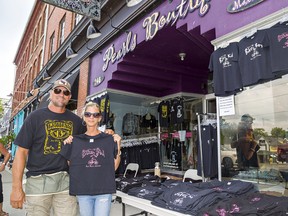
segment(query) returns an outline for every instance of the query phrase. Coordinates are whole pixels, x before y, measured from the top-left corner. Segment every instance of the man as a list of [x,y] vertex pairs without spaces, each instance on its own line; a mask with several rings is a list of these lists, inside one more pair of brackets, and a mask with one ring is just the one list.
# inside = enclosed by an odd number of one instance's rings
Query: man
[[[0,172],[4,171],[5,169],[5,167],[8,162],[10,157],[10,154],[1,142],[0,144],[0,151],[1,155],[5,156],[4,157],[2,163],[0,165]],[[0,216],[8,216],[9,214],[4,211],[3,210],[3,190],[2,177],[0,173]]]
[[255,140],[255,138],[253,133],[252,124],[254,119],[251,115],[247,114],[244,114],[241,118],[241,120],[238,125],[238,127],[237,138],[232,142],[231,146],[236,149],[237,153],[237,157],[238,167],[241,169],[246,169],[251,167],[258,168],[259,166],[257,154],[257,152],[260,148],[258,144]]
[[[65,108],[71,97],[71,85],[65,80],[62,79],[55,82],[50,93],[50,102],[47,108],[38,109],[30,114],[26,119],[20,131],[15,140],[15,143],[18,147],[13,164],[12,174],[13,178],[12,185],[12,190],[10,198],[10,203],[13,208],[23,208],[24,201],[27,214],[27,216],[48,216],[52,210],[54,216],[72,216],[77,215],[77,204],[75,196],[69,196],[69,185],[68,166],[67,161],[59,154],[64,139],[73,134],[82,134],[87,130],[82,123],[81,118]],[[27,160],[27,167],[25,193],[22,186],[22,178]]]

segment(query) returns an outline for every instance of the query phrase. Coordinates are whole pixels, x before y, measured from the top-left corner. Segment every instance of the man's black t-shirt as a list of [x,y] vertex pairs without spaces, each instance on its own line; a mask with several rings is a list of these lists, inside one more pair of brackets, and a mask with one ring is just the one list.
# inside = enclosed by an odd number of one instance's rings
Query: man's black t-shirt
[[48,174],[63,171],[67,171],[68,169],[67,161],[58,154],[62,148],[63,142],[69,135],[85,133],[86,129],[82,124],[81,118],[68,110],[61,114],[52,112],[47,108],[43,108],[34,111],[26,118],[22,127],[14,142],[17,145],[24,148],[29,149],[29,154],[27,164],[28,173],[26,173],[27,177],[43,174]]
[[112,135],[101,133],[96,136],[89,136],[85,134],[79,135],[73,137],[73,142],[64,146],[63,147],[60,153],[64,158],[70,161],[69,173],[70,179],[70,184],[69,191],[71,195],[88,195],[111,194],[116,192],[115,173],[114,159],[116,158],[117,152],[117,143],[113,139]]

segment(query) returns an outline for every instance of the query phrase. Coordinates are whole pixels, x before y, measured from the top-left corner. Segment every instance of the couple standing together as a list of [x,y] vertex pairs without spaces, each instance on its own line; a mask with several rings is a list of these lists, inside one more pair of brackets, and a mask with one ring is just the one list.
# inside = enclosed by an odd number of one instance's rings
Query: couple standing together
[[[108,216],[110,212],[112,194],[116,192],[115,177],[115,171],[118,167],[120,163],[120,149],[121,137],[111,131],[103,133],[98,129],[102,116],[98,104],[92,102],[88,102],[83,109],[82,115],[82,119],[70,111],[65,108],[71,97],[71,85],[65,80],[62,79],[55,82],[50,93],[50,102],[47,108],[40,109],[33,112],[26,118],[22,127],[14,142],[18,147],[13,164],[12,176],[13,178],[10,202],[13,208],[22,208],[25,202],[26,216],[49,216],[51,212],[56,216],[74,216],[78,215],[78,201],[81,216]],[[25,166],[27,167],[25,190],[25,194],[23,189],[22,182]],[[70,137],[71,144],[63,145],[63,141],[73,134],[73,139]]]

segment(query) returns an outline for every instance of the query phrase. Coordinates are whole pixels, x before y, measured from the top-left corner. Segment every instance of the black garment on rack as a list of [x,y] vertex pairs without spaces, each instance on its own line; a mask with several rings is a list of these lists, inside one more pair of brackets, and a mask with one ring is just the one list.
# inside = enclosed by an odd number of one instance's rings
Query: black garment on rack
[[139,164],[139,174],[141,169],[151,169],[155,167],[155,163],[160,161],[159,149],[159,145],[158,142],[149,143],[145,143],[145,141],[142,141],[142,144],[137,143],[136,145],[130,144],[132,145],[128,146],[123,145],[121,149],[122,154],[121,155],[121,160],[118,170],[117,168],[118,174],[123,174],[125,170],[127,165],[130,163],[135,163]]
[[101,113],[102,113],[102,116],[101,125],[106,125],[109,119],[110,107],[110,101],[108,93],[101,96],[102,97],[97,97],[92,100],[92,102],[97,103],[99,105]]
[[153,129],[157,127],[157,121],[154,115],[148,113],[141,118],[142,119],[141,122],[140,127],[145,128]]
[[163,127],[167,127],[169,126],[169,122],[170,106],[170,102],[168,101],[162,101],[159,105],[158,107],[159,117],[160,126]]
[[136,115],[132,113],[126,113],[123,118],[122,128],[122,132],[124,136],[135,135],[139,134],[140,116]]
[[102,115],[102,124],[106,125],[108,121],[109,117],[110,107],[110,102],[109,95],[107,94],[105,94],[100,97],[100,107]]
[[174,124],[181,123],[184,121],[184,110],[183,99],[179,98],[178,98],[171,100],[170,119],[170,124]]
[[[206,125],[201,125],[201,130],[202,146],[202,150],[203,156],[202,154],[203,163],[204,177],[206,178],[211,177],[209,178],[215,177],[218,173],[218,159],[217,138],[217,128],[213,126],[210,124]],[[196,142],[197,142],[198,151],[197,175],[202,176],[201,157],[200,149],[199,136]]]

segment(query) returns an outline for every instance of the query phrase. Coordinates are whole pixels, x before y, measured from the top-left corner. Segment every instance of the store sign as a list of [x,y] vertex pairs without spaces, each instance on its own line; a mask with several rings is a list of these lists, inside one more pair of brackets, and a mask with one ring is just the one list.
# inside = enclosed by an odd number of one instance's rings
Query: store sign
[[[200,17],[205,16],[208,12],[210,8],[210,0],[181,0],[180,4],[176,6],[175,10],[169,12],[165,15],[160,16],[160,12],[155,12],[150,16],[144,19],[142,27],[146,30],[146,41],[152,40],[155,35],[165,26],[169,25],[173,25],[180,19],[185,19],[188,13],[192,13],[197,10]],[[123,47],[116,51],[113,43],[105,52],[103,58],[104,64],[102,68],[103,72],[107,70],[110,63],[113,64],[123,58],[127,53],[132,51],[136,48],[137,42],[137,34],[132,35],[132,32],[129,32],[125,42],[123,42],[122,46]]]
[[173,11],[168,12],[168,14],[160,16],[160,12],[156,12],[154,13],[150,16],[144,19],[143,24],[143,26],[146,30],[146,41],[153,39],[153,38],[157,33],[160,30],[164,27],[170,24],[171,26],[175,24],[179,19],[184,19],[187,15],[188,13],[192,13],[196,10],[198,10],[198,13],[200,17],[201,17],[205,16],[208,12],[210,8],[210,3],[209,5],[210,0],[181,0],[181,2],[178,6],[177,5],[175,10]]
[[234,95],[230,95],[232,96],[223,97],[219,97],[218,100],[218,104],[220,116],[224,116],[235,115],[235,110],[234,99]]
[[256,5],[266,0],[233,0],[233,2],[229,4],[227,8],[227,12],[231,13],[235,13],[243,11]]
[[101,10],[101,0],[41,0],[44,2],[73,12],[87,16],[95,20],[99,21],[101,17],[100,18]]
[[110,62],[113,64],[121,59],[128,53],[132,51],[136,48],[137,42],[137,36],[136,34],[132,35],[132,32],[129,32],[126,39],[127,40],[122,43],[122,47],[118,50],[116,51],[113,43],[105,52],[103,58],[104,64],[102,68],[103,71],[106,71]]

